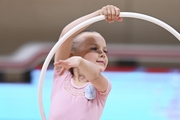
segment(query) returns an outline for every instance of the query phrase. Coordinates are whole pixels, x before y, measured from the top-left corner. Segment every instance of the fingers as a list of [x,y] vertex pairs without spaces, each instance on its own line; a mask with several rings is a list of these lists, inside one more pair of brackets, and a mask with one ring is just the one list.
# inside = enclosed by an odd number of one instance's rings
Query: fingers
[[106,18],[109,22],[113,22],[114,21],[113,18],[112,11],[114,11],[110,9],[112,8],[106,8],[107,12],[107,18]]
[[59,61],[54,63],[54,66],[57,66],[65,69],[66,70],[70,69],[72,66],[71,64],[65,61],[61,60],[59,60]]
[[120,9],[116,7],[114,9],[116,18],[120,17]]
[[105,16],[106,21],[111,22],[109,23],[116,21],[114,20],[119,21],[120,21],[121,23],[122,19],[120,16],[120,9],[115,6],[111,5],[106,5],[108,6],[103,7],[101,10],[100,14]]
[[60,76],[63,75],[66,70],[64,67],[62,68],[61,69],[59,73],[58,73]]
[[66,62],[63,60],[59,60],[59,61],[54,63],[54,65],[68,65],[68,62]]
[[59,72],[58,73],[60,76],[64,74],[65,71],[70,69],[71,67],[68,63],[62,60],[58,60],[60,61],[54,63],[55,66],[57,66],[61,68]]

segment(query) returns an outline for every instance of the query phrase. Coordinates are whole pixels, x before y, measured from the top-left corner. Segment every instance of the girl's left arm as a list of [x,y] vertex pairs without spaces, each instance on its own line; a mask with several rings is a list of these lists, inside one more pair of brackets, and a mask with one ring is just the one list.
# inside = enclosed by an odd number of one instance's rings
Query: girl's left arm
[[87,60],[86,60],[79,56],[74,56],[70,58],[67,58],[69,59],[59,61],[54,64],[54,65],[59,66],[64,68],[61,71],[60,75],[67,70],[73,67],[77,67],[83,74],[88,81],[92,83],[95,87],[95,88],[101,92],[105,92],[107,90],[108,86],[108,81],[102,74],[100,70],[97,66],[97,65]]
[[105,92],[107,90],[108,86],[108,81],[102,74],[100,70],[97,66],[97,65],[87,60],[83,59],[82,59],[78,67],[80,70],[84,75],[88,81],[92,83],[95,87],[95,88],[101,92]]

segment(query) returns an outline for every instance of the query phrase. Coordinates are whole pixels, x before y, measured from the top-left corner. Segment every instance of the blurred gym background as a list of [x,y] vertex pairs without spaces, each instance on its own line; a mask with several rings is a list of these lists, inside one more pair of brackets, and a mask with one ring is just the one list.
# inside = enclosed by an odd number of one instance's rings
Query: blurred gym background
[[[37,99],[38,80],[40,70],[47,55],[55,43],[58,41],[61,30],[70,22],[82,16],[101,8],[105,5],[111,4],[120,8],[122,12],[133,12],[145,14],[161,20],[168,24],[180,33],[180,18],[179,14],[180,8],[180,0],[175,0],[171,1],[167,0],[90,0],[75,0],[77,1],[64,0],[0,0],[0,120],[36,120],[41,119],[38,108]],[[109,98],[102,120],[180,120],[180,46],[180,42],[170,33],[164,29],[150,22],[132,18],[124,18],[122,23],[115,22],[110,24],[105,21],[96,22],[88,28],[99,32],[103,35],[107,42],[108,49],[109,63],[108,67],[104,74],[111,78],[114,88]],[[50,97],[53,58],[49,66],[44,88],[45,90],[44,99],[45,109],[48,116],[48,108]]]

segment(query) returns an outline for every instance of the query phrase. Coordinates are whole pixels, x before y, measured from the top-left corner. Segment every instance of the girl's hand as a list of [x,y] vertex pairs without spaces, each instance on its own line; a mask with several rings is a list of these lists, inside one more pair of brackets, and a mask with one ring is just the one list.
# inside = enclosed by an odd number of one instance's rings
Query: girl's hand
[[62,75],[65,71],[71,69],[69,68],[78,67],[82,58],[78,56],[74,56],[72,57],[71,57],[65,60],[59,60],[59,61],[54,63],[54,66],[57,66],[61,68],[60,73],[59,71],[59,75]]
[[104,15],[107,22],[108,21],[110,23],[116,21],[122,22],[120,21],[124,20],[120,17],[120,9],[115,6],[111,5],[106,5],[108,6],[104,6],[101,10],[100,8],[100,15]]

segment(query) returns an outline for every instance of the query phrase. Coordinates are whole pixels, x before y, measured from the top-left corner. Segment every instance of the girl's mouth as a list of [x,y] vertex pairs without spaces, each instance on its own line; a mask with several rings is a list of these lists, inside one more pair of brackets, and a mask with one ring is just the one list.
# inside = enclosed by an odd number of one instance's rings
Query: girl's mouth
[[103,61],[95,61],[100,64],[105,65],[105,62]]

